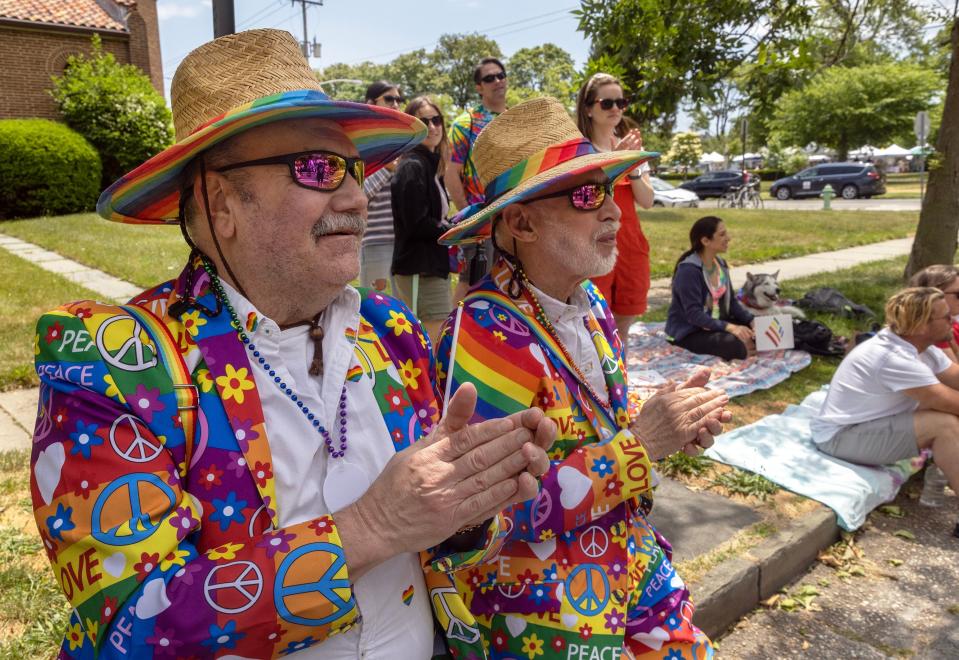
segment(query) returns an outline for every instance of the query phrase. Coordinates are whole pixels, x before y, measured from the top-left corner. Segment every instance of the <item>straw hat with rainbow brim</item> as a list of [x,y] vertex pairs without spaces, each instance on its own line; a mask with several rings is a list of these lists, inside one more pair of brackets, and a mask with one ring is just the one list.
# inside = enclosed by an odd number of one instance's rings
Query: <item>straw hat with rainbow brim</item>
[[332,100],[326,95],[292,35],[282,30],[257,29],[221,37],[203,45],[188,54],[176,71],[171,88],[172,107],[176,142],[115,182],[101,194],[97,204],[97,212],[108,220],[136,224],[168,224],[177,222],[179,213],[180,175],[193,158],[214,145],[251,128],[286,119],[318,118],[336,122],[356,147],[368,173],[372,173],[422,141],[427,133],[426,127],[414,117],[392,109],[359,103]]
[[471,158],[485,191],[486,201],[466,207],[453,220],[454,226],[438,239],[441,244],[454,245],[480,242],[490,237],[492,219],[509,205],[530,200],[554,185],[594,170],[602,170],[610,181],[615,182],[644,161],[657,156],[657,152],[625,151],[600,152],[582,135],[562,104],[556,98],[540,97],[517,105],[494,118],[483,130],[474,143]]

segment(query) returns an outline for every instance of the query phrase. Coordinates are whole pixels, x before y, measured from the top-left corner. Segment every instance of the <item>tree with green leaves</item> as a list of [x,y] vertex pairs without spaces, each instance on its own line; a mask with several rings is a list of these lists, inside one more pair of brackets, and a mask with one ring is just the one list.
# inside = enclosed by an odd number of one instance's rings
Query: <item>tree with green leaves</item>
[[52,95],[67,125],[82,135],[98,150],[102,163],[102,182],[105,187],[168,146],[173,140],[171,114],[163,98],[154,88],[148,76],[135,65],[117,63],[114,55],[103,50],[99,35],[93,35],[90,55],[79,54],[70,56],[62,76],[53,79]]
[[684,179],[690,167],[694,167],[699,163],[703,153],[701,138],[699,134],[694,132],[686,132],[682,133],[678,133],[673,136],[669,151],[664,158],[668,163],[682,167]]
[[916,112],[930,108],[936,95],[942,91],[942,82],[934,72],[917,66],[903,63],[849,67],[835,67],[824,70],[801,89],[787,93],[779,100],[778,109],[770,125],[780,143],[802,146],[812,143],[836,149],[839,160],[845,160],[849,151],[868,143],[876,144],[887,143],[910,128]]
[[385,66],[386,79],[399,85],[402,92],[408,99],[424,94],[435,95],[445,90],[443,74],[437,67],[431,54],[424,49],[418,49],[398,56]]
[[568,52],[553,43],[547,43],[540,46],[519,49],[510,57],[507,65],[509,70],[511,88],[530,90],[532,92],[557,98],[568,105],[574,103],[576,90],[575,85],[576,72],[573,58]]
[[[388,65],[378,64],[368,61],[352,65],[343,63],[332,64],[317,72],[317,76],[321,83],[325,83],[323,88],[332,98],[344,100],[363,101],[367,87],[372,83],[378,80],[385,79],[392,81],[389,77]],[[357,80],[362,82],[347,82],[351,80]]]
[[440,37],[435,50],[431,55],[432,64],[440,75],[436,82],[442,86],[441,90],[449,94],[457,106],[465,108],[479,99],[473,77],[474,67],[484,57],[504,58],[496,41],[475,33],[471,34],[445,34]]
[[768,60],[772,56],[785,61],[794,54],[794,29],[809,22],[810,9],[806,4],[792,0],[583,0],[577,14],[580,20],[578,28],[592,40],[591,56],[586,75],[602,70],[619,78],[633,100],[631,115],[643,125],[658,124],[667,131],[673,126],[681,103],[685,100],[696,103],[712,99],[718,84],[728,78],[741,64]]

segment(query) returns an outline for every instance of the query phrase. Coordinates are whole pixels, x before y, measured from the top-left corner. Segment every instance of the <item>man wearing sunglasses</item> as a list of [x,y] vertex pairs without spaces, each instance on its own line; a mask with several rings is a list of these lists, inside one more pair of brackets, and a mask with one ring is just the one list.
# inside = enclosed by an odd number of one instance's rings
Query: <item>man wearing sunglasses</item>
[[563,651],[563,657],[708,658],[713,653],[708,639],[691,624],[693,610],[686,587],[669,562],[670,549],[647,520],[654,482],[651,462],[681,450],[697,454],[729,418],[725,393],[700,388],[709,374],[700,373],[684,387],[651,397],[638,412],[629,405],[622,352],[611,311],[589,279],[613,269],[621,213],[612,196],[613,184],[654,154],[628,150],[600,152],[576,128],[560,101],[540,97],[512,108],[494,119],[475,142],[474,161],[486,185],[486,202],[467,209],[440,242],[463,245],[492,235],[498,254],[491,273],[471,290],[445,325],[438,347],[440,387],[447,399],[472,382],[480,393],[474,421],[504,417],[531,406],[538,406],[559,426],[559,436],[550,454],[551,466],[536,497],[507,510],[509,534],[496,560],[456,573],[456,586],[497,657],[533,657],[533,639]]
[[[450,161],[444,178],[448,192],[458,210],[483,201],[484,191],[471,156],[474,142],[480,133],[491,120],[506,109],[506,96],[508,85],[508,77],[502,62],[494,57],[485,57],[474,67],[473,80],[481,100],[479,105],[464,112],[451,123],[449,131],[449,142],[451,146]],[[478,246],[472,245],[461,248],[460,258],[462,266],[459,282],[454,293],[454,300],[460,300],[469,288],[488,272],[492,254],[492,247],[487,243]]]
[[[501,509],[535,495],[555,429],[536,409],[489,423],[469,424],[477,397],[470,387],[447,403],[442,418],[432,382],[434,367],[423,330],[404,305],[378,292],[352,289],[366,214],[363,178],[419,143],[427,131],[416,118],[389,108],[331,101],[320,89],[292,34],[276,30],[252,30],[206,43],[186,57],[173,78],[172,93],[177,142],[116,182],[100,198],[97,209],[106,219],[135,224],[178,224],[193,252],[183,273],[119,306],[80,300],[43,315],[38,324],[36,366],[42,382],[31,472],[36,524],[72,611],[60,657],[426,658],[455,639],[484,648],[447,571],[494,553],[507,525]],[[434,639],[434,617],[442,625]]]

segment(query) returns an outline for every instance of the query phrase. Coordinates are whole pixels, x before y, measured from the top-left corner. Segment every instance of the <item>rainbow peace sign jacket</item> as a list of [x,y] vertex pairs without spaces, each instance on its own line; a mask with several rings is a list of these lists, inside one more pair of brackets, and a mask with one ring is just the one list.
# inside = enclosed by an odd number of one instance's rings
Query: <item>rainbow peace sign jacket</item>
[[[37,325],[36,366],[42,385],[32,456],[31,485],[36,521],[59,585],[74,608],[61,651],[63,658],[239,657],[264,658],[284,656],[317,643],[358,621],[335,519],[329,515],[278,530],[273,471],[264,419],[247,352],[210,288],[209,277],[196,260],[176,279],[137,296],[135,305],[113,306],[87,301],[70,303],[42,316]],[[439,418],[431,377],[434,369],[427,339],[403,303],[373,292],[362,292],[361,323],[353,349],[364,368],[355,378],[376,376],[373,388],[397,451],[425,435]],[[449,639],[481,651],[480,635],[446,573],[426,570],[426,581],[436,618]],[[456,556],[423,555],[450,568],[482,559],[491,546]],[[186,298],[196,302],[192,308],[173,314],[174,304]],[[494,520],[487,538],[496,539],[498,527]]]
[[456,587],[478,623],[493,658],[537,657],[543,654],[574,658],[618,658],[625,644],[637,657],[701,658],[713,655],[709,640],[691,624],[693,609],[686,586],[670,565],[671,548],[646,519],[650,498],[652,468],[642,444],[628,429],[627,391],[620,343],[611,314],[599,291],[590,283],[583,284],[592,306],[587,325],[602,363],[607,386],[608,400],[597,400],[578,379],[552,335],[535,319],[530,299],[514,300],[505,292],[512,271],[502,259],[468,295],[444,326],[438,349],[439,390],[448,396],[464,382],[474,382],[480,395],[475,420],[501,417],[536,405],[558,424],[559,434],[551,453],[551,468],[543,478],[539,496],[505,511],[507,538],[499,556],[455,573]]

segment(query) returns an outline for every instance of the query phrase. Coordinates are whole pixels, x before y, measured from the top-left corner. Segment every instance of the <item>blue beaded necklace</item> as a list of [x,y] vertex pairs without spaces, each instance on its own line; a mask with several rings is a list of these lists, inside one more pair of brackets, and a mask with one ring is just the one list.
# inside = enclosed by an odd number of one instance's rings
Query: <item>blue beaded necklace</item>
[[237,333],[238,337],[256,362],[271,378],[276,386],[294,403],[323,439],[328,454],[333,458],[343,457],[347,450],[347,392],[345,382],[341,393],[338,406],[339,430],[339,446],[335,449],[331,436],[313,411],[308,408],[292,388],[287,385],[261,354],[245,331],[213,267],[207,260],[203,258],[203,267],[211,279],[211,284],[218,298],[226,308],[231,318],[231,325]]

